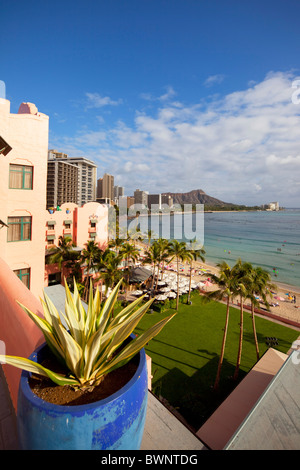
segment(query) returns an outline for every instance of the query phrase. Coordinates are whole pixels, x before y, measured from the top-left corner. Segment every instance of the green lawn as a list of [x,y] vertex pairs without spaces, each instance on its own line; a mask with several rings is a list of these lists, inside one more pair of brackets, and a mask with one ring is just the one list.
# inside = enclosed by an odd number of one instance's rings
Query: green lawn
[[[198,429],[201,425],[224,399],[236,385],[231,380],[235,366],[237,354],[239,334],[239,310],[235,308],[230,309],[229,326],[219,394],[213,392],[212,387],[215,378],[222,340],[225,320],[226,306],[217,302],[203,304],[202,297],[195,293],[192,299],[192,305],[180,304],[179,312],[149,344],[146,348],[146,352],[152,359],[152,390],[157,396],[161,395],[174,407],[178,410],[191,426]],[[261,356],[266,350],[265,337],[269,336],[278,338],[277,349],[286,353],[295,339],[299,336],[299,332],[256,316],[257,337]],[[253,337],[251,320],[249,312],[244,312],[244,338],[239,380],[243,378],[256,362],[256,355]],[[169,310],[163,313],[146,313],[135,332],[139,333],[173,311]]]

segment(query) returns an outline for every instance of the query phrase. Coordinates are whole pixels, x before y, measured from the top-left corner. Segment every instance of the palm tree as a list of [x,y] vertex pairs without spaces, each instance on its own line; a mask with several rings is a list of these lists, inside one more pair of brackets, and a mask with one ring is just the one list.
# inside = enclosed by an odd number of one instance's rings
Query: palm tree
[[124,243],[124,240],[121,239],[117,237],[117,238],[110,240],[108,246],[109,248],[113,248],[117,251],[116,252],[118,256],[119,252],[122,247]]
[[226,316],[220,356],[219,359],[216,377],[214,385],[214,390],[218,390],[219,386],[221,370],[223,362],[224,357],[227,334],[229,321],[230,303],[236,292],[236,278],[235,273],[231,267],[224,261],[221,263],[217,264],[219,271],[219,275],[212,274],[211,277],[214,282],[218,284],[219,288],[218,290],[208,293],[206,297],[211,298],[218,300],[222,300],[225,296],[227,305],[226,312]]
[[249,282],[249,278],[250,274],[249,269],[249,263],[243,263],[239,258],[234,267],[232,268],[235,276],[236,288],[236,293],[240,298],[240,308],[239,343],[236,366],[233,378],[237,381],[240,365],[242,352],[243,334],[243,307],[244,299],[247,294],[247,290],[246,286]]
[[151,239],[151,237],[152,239],[154,235],[154,231],[150,229],[147,230],[148,244],[148,248],[150,247]]
[[157,277],[158,277],[159,271],[159,266],[161,254],[161,251],[158,243],[156,241],[151,245],[150,245],[148,249],[145,253],[145,257],[143,261],[144,264],[149,264],[153,265],[152,281],[151,288],[153,288],[155,276],[156,268],[158,269]]
[[105,285],[105,294],[107,294],[108,288],[113,288],[119,282],[122,277],[122,271],[120,268],[121,257],[119,256],[113,251],[106,249],[102,254],[100,261],[98,262],[97,267],[99,272],[99,276],[96,281],[102,280]]
[[79,253],[74,250],[75,245],[72,241],[72,237],[66,237],[60,236],[58,246],[52,249],[50,253],[50,256],[48,260],[50,264],[54,264],[58,263],[59,268],[61,269],[62,264],[66,261],[74,259],[78,254]]
[[185,242],[180,242],[177,240],[172,240],[170,243],[169,247],[169,251],[170,255],[174,258],[175,256],[177,263],[177,291],[176,306],[176,310],[178,310],[179,300],[179,275],[180,277],[179,270],[179,261],[183,261],[190,260],[191,256],[188,250]]
[[127,295],[127,287],[129,284],[130,274],[130,270],[129,261],[133,262],[134,265],[136,261],[137,261],[139,257],[139,253],[138,249],[134,245],[129,242],[125,242],[121,248],[119,252],[119,254],[120,260],[125,259],[126,261],[126,267],[125,269],[126,277],[123,284],[125,285],[125,299]]
[[129,262],[132,261],[135,265],[135,263],[139,257],[139,252],[136,248],[135,246],[128,242],[125,242],[121,248],[120,247],[119,253],[120,257],[126,260],[126,264],[128,268],[129,266]]
[[158,250],[158,260],[157,258],[158,264],[158,270],[156,287],[157,289],[157,285],[159,278],[159,269],[161,266],[161,280],[163,279],[165,262],[169,259],[170,255],[169,248],[170,250],[170,244],[168,240],[166,239],[161,238],[154,242],[154,244],[157,244]]
[[82,250],[81,257],[82,262],[86,265],[86,274],[84,294],[83,297],[84,297],[86,301],[88,298],[90,274],[92,269],[96,267],[99,262],[101,255],[101,251],[97,243],[92,240],[90,240],[85,244],[85,248]]
[[249,274],[248,278],[248,282],[246,286],[247,290],[247,296],[251,301],[251,314],[252,324],[255,346],[256,350],[257,360],[259,360],[259,349],[256,331],[255,318],[255,312],[254,310],[256,306],[259,306],[259,302],[256,298],[257,296],[261,297],[268,309],[269,305],[267,298],[268,295],[272,296],[271,290],[276,290],[276,286],[271,282],[271,276],[269,272],[260,267],[253,267],[249,262],[248,264]]
[[206,261],[205,260],[204,256],[206,251],[202,248],[198,248],[197,245],[196,239],[193,243],[191,240],[189,251],[191,256],[190,259],[190,268],[189,285],[189,289],[187,303],[189,303],[190,302],[191,290],[192,272],[193,268],[193,261],[197,261],[197,259],[201,259],[202,262]]

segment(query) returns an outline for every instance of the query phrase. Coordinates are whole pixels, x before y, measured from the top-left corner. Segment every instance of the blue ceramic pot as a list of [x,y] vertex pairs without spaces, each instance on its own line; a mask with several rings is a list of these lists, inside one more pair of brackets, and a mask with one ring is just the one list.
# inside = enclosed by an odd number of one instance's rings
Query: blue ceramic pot
[[[139,354],[139,364],[135,374],[126,385],[117,392],[105,399],[90,404],[74,406],[62,406],[46,402],[33,393],[29,385],[30,373],[23,371],[20,382],[18,401],[18,411],[17,418],[20,447],[25,450],[97,450],[101,449],[112,450],[138,450],[141,444],[146,416],[148,385],[146,357],[143,349]],[[47,346],[43,344],[29,358],[40,363],[47,350]]]

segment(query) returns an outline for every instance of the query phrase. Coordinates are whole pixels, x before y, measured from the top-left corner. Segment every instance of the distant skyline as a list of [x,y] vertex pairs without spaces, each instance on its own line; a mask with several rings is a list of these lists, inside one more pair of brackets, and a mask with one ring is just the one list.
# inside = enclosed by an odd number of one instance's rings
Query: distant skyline
[[114,175],[116,185],[124,186],[126,195],[133,195],[136,188],[150,192],[186,192],[197,189],[226,202],[250,205],[279,201],[281,206],[300,207],[300,34],[299,30],[300,2],[296,0],[277,1],[163,0],[57,1],[16,0],[2,5],[0,37],[2,64],[0,78],[5,84],[6,96],[11,102],[11,112],[16,113],[22,101],[34,102],[39,111],[49,115],[49,148],[66,153],[71,157],[83,156],[94,161],[98,167],[98,179],[106,173]]

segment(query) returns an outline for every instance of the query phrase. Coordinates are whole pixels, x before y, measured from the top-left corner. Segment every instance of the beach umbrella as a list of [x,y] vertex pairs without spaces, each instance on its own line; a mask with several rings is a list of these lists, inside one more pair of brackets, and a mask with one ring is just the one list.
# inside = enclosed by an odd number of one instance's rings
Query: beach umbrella
[[177,283],[172,283],[167,286],[172,290],[176,290],[177,288]]
[[180,292],[178,293],[183,294],[188,292],[188,289],[187,288],[183,288],[178,291]]
[[167,300],[167,296],[165,295],[159,295],[155,297],[157,299],[155,300],[162,301]]
[[167,286],[162,288],[159,290],[162,292],[169,292],[170,290],[171,289]]
[[179,283],[179,288],[185,288],[189,285],[187,283]]
[[205,285],[203,281],[202,283],[201,280],[197,285],[197,287],[203,287]]
[[135,296],[142,295],[143,293],[143,291],[139,290],[135,290],[137,291],[132,291],[131,294]]
[[175,292],[169,292],[167,295],[166,293],[167,297],[172,298],[176,298],[176,296],[177,296]]

